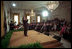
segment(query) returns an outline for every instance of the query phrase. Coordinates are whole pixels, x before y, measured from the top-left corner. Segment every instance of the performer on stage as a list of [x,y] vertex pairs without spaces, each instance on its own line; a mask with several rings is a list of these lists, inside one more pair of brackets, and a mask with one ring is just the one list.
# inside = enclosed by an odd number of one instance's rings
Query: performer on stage
[[24,35],[27,36],[28,25],[27,21],[28,22],[27,18],[25,17],[23,17],[23,21],[24,31]]

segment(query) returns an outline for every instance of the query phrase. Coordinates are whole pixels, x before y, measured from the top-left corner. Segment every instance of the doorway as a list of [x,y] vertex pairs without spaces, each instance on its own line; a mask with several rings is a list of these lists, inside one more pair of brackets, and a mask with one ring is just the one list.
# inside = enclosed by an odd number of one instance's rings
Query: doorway
[[18,25],[19,23],[19,14],[14,14],[14,19],[15,25]]

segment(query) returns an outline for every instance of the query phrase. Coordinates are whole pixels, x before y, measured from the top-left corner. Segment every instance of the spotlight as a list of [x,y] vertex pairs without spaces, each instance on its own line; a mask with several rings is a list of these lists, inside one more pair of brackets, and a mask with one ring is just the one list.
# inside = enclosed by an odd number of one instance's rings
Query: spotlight
[[15,7],[17,5],[14,3],[11,5]]
[[43,11],[42,13],[43,17],[49,16],[47,15],[49,14],[48,11]]

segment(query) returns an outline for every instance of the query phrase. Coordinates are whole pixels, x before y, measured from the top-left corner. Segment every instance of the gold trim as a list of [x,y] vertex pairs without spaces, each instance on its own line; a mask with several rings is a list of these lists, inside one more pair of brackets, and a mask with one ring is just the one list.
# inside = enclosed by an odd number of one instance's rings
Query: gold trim
[[4,35],[4,8],[3,1],[1,1],[1,37],[5,36]]

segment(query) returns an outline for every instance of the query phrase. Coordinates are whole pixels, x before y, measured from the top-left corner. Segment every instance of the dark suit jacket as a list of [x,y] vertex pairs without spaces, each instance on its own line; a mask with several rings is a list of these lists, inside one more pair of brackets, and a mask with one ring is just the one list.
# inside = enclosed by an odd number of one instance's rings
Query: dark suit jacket
[[23,20],[24,31],[25,29],[27,32],[28,28],[28,24],[27,21],[29,20]]

